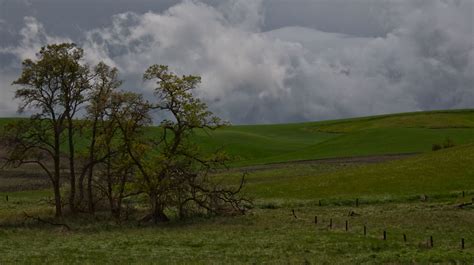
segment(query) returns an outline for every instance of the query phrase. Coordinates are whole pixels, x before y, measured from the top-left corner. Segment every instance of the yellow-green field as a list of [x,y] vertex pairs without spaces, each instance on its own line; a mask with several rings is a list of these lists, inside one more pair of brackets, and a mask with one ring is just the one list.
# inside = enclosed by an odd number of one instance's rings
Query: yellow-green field
[[[68,217],[63,221],[70,226],[70,230],[26,218],[24,212],[52,221],[53,207],[47,202],[52,193],[44,188],[32,168],[21,171],[9,169],[0,172],[0,264],[23,263],[35,264],[66,263],[95,264],[111,263],[120,264],[220,264],[224,263],[241,264],[360,264],[452,263],[469,264],[474,263],[474,206],[466,204],[463,208],[458,205],[471,202],[474,195],[474,110],[461,110],[402,114],[333,121],[279,125],[232,126],[213,132],[197,132],[195,138],[203,149],[222,148],[235,157],[230,172],[218,172],[212,177],[233,184],[244,171],[248,172],[247,183],[244,192],[255,200],[255,206],[245,216],[229,217],[202,217],[155,226],[141,225],[133,220],[143,214],[139,208],[129,221],[118,224],[105,215]],[[432,144],[442,144],[448,137],[456,146],[431,152]],[[85,222],[90,218],[96,218],[96,223]],[[461,248],[461,238],[465,240],[465,249]],[[383,230],[388,237],[383,241]],[[368,232],[364,236],[364,225]]]

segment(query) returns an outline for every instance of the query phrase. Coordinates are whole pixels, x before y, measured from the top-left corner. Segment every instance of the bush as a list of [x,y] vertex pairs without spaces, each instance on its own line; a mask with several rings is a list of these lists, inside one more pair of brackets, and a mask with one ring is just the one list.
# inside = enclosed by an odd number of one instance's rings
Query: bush
[[450,148],[455,146],[454,142],[449,138],[447,137],[444,142],[443,144],[443,148]]
[[438,144],[436,143],[432,145],[432,151],[436,151],[442,149],[450,148],[455,146],[454,142],[448,137],[447,136],[442,144]]
[[443,147],[439,144],[433,144],[432,147],[432,151],[436,151],[442,149]]

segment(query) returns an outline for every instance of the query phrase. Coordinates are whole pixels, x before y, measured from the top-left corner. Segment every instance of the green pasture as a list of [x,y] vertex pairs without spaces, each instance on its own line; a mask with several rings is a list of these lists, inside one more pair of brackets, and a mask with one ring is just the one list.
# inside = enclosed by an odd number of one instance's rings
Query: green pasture
[[[0,264],[291,264],[471,264],[474,260],[474,206],[467,204],[462,208],[458,205],[472,202],[474,195],[474,112],[470,110],[389,115],[333,121],[295,124],[231,126],[212,132],[197,131],[194,138],[205,151],[221,148],[236,158],[229,171],[217,171],[212,177],[226,185],[234,185],[246,171],[246,184],[243,193],[254,199],[254,206],[245,216],[227,217],[201,217],[154,226],[136,222],[147,212],[138,206],[130,221],[118,223],[106,214],[67,216],[62,221],[70,226],[71,230],[27,218],[25,213],[52,221],[51,191],[43,187],[45,179],[36,180],[33,168],[26,168],[23,177],[21,169],[6,169],[0,172]],[[432,144],[442,144],[446,138],[452,139],[456,146],[431,152]],[[369,156],[360,161],[343,158]],[[394,156],[392,160],[385,154],[411,154]],[[465,249],[461,248],[461,238],[465,239]],[[148,133],[153,134],[157,129],[152,127]],[[383,241],[383,230],[388,236]],[[435,244],[430,247],[430,236]],[[365,225],[368,234],[363,234]]]

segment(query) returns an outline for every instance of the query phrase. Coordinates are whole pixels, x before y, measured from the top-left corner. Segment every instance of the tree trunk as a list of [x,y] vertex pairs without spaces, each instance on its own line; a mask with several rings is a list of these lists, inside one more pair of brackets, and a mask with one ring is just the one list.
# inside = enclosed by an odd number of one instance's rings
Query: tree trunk
[[[97,116],[94,120],[92,128],[92,136],[91,143],[89,147],[89,156],[88,160],[89,166],[87,180],[87,191],[88,205],[89,211],[90,213],[94,213],[94,205],[92,201],[93,200],[92,189],[92,180],[94,167],[95,157],[95,147],[96,143],[97,127],[98,120]],[[79,183],[79,202],[82,202],[84,198],[84,182],[85,174],[80,176]]]
[[92,170],[91,168],[91,172],[88,177],[87,182],[87,186],[88,204],[89,213],[94,214],[95,210],[95,208],[93,196],[92,179]]
[[70,181],[70,190],[69,203],[71,212],[74,213],[76,212],[75,202],[76,192],[76,185],[75,164],[75,152],[73,134],[73,123],[71,118],[69,118],[68,121],[68,133],[69,155],[69,159]]
[[60,183],[55,181],[54,180],[53,185],[55,201],[55,211],[56,209],[55,216],[57,218],[61,218],[62,216],[62,209],[61,200],[60,187]]
[[155,224],[159,223],[160,222],[167,222],[170,220],[169,219],[164,212],[164,208],[162,203],[160,203],[160,202],[157,195],[155,194],[151,194],[152,214],[152,219]]
[[53,182],[53,187],[55,199],[55,203],[56,211],[55,215],[57,218],[62,217],[62,205],[61,201],[60,184],[60,176],[61,178],[60,171],[60,136],[59,127],[55,126],[54,131],[54,155],[53,159],[54,163],[54,174],[52,182]]

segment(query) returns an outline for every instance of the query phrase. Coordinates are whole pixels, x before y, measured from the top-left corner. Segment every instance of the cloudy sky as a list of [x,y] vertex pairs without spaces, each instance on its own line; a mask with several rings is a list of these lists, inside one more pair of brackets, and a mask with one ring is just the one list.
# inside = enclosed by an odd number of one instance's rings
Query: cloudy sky
[[103,61],[118,68],[125,82],[123,88],[151,95],[151,88],[140,80],[142,73],[151,64],[167,64],[178,73],[201,75],[203,81],[196,93],[218,115],[236,124],[309,121],[396,112],[474,107],[474,0],[207,0],[197,1],[147,0],[0,0],[0,116],[14,115],[18,104],[12,100],[14,88],[9,84],[19,75],[21,60],[33,57],[40,47],[47,43],[73,41],[85,49],[87,62],[91,64]]

